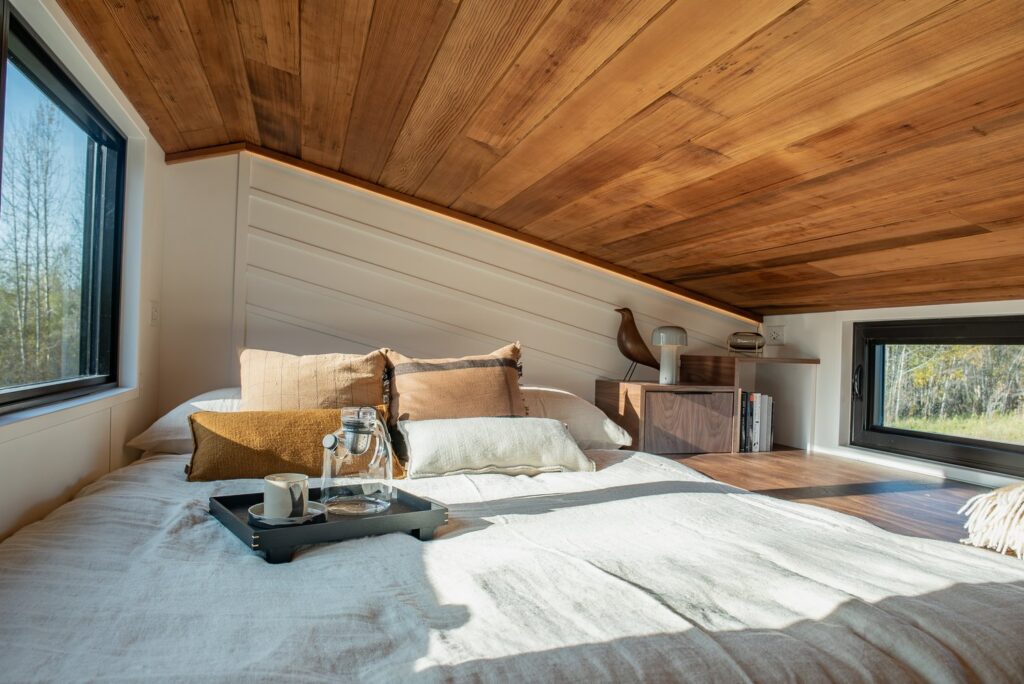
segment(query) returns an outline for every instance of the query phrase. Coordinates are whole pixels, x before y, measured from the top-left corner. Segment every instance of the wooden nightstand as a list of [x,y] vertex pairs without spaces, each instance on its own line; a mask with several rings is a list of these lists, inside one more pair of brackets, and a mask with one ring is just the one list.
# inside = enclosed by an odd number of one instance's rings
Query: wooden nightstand
[[656,454],[736,452],[739,447],[739,411],[740,391],[738,387],[695,385],[661,385],[656,383],[597,380],[595,388],[595,404],[633,437],[633,449]]

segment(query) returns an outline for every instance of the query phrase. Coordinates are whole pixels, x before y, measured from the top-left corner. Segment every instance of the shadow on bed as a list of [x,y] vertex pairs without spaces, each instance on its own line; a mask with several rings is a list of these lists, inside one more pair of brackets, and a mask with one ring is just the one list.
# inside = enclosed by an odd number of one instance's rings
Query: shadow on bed
[[694,622],[699,617],[674,610],[681,619],[695,625],[680,632],[629,637],[436,667],[419,674],[426,680],[461,681],[518,681],[529,677],[551,681],[844,681],[959,681],[1020,682],[1024,676],[1024,650],[1019,647],[1019,636],[1024,630],[1024,582],[1005,583],[957,584],[946,589],[916,596],[894,596],[871,604],[854,598],[819,620],[802,620],[781,628],[707,631]]
[[645,497],[681,494],[750,494],[744,490],[715,481],[663,481],[647,483],[616,486],[578,492],[528,496],[490,500],[478,503],[449,505],[449,523],[437,529],[436,538],[451,538],[465,533],[482,529],[492,524],[488,519],[508,515],[539,515],[562,509],[601,504]]

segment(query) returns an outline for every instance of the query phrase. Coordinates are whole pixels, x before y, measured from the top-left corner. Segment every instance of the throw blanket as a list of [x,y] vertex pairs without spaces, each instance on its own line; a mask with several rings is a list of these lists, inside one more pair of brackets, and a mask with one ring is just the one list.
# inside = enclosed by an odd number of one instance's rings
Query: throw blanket
[[155,456],[108,475],[40,523],[27,527],[0,546],[0,681],[322,682],[331,681],[679,681],[706,682],[842,681],[1020,682],[1024,668],[1024,563],[983,550],[895,535],[843,514],[759,496],[716,482],[671,461],[633,452],[589,452],[599,471],[536,476],[475,475],[406,482],[400,486],[451,505],[451,520],[430,543],[399,534],[306,548],[290,564],[268,565],[209,516],[206,501],[211,494],[258,491],[257,481],[187,483],[181,471],[188,457]]

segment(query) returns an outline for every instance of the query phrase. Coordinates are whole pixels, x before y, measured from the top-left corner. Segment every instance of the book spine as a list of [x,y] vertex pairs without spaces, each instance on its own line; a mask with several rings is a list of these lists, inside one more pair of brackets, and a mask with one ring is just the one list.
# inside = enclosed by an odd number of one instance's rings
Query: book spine
[[770,451],[768,439],[769,428],[771,420],[771,412],[772,408],[771,397],[767,395],[762,395],[762,407],[761,436],[760,441],[761,451],[765,452]]
[[760,452],[761,421],[761,395],[756,392],[753,396],[753,432],[752,452]]
[[738,450],[741,454],[745,451],[746,437],[745,433],[746,429],[746,412],[745,412],[747,397],[746,398],[747,393],[741,390],[740,401],[738,409],[739,413],[739,441]]
[[744,432],[745,444],[744,451],[748,453],[751,451],[752,401],[752,395],[748,392],[745,393],[744,408],[745,427]]
[[748,453],[752,451],[753,437],[753,404],[754,398],[752,393],[748,393],[748,397],[746,405],[747,417],[747,451]]

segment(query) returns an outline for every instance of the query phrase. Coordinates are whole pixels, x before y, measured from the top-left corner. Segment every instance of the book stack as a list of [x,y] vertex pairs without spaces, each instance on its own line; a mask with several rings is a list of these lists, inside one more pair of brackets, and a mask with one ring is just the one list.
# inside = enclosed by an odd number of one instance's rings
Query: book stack
[[773,447],[774,431],[773,398],[769,395],[759,393],[741,392],[740,426],[740,452],[762,452],[771,451]]

